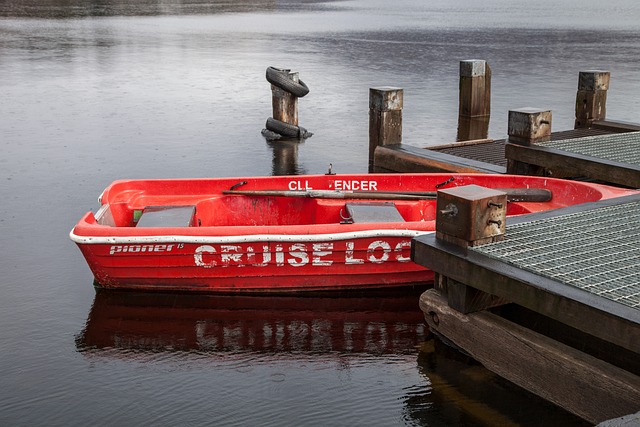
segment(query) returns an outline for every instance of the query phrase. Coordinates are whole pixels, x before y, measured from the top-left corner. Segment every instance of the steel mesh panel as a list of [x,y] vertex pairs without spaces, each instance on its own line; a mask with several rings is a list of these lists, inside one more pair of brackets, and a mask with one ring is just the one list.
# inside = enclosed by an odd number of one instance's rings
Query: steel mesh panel
[[634,308],[640,308],[640,201],[555,217],[548,219],[517,224],[508,226],[504,241],[471,248],[470,249],[536,274],[553,279]]
[[507,162],[505,157],[504,140],[489,143],[485,143],[474,145],[464,145],[455,147],[439,148],[435,148],[432,150],[453,155],[460,157],[484,162],[500,166],[506,166]]
[[[507,161],[505,157],[505,139],[475,144],[465,144],[453,146],[439,147],[429,148],[432,150],[460,157],[484,162],[505,167],[507,166]],[[573,138],[583,138],[587,136],[602,135],[610,135],[609,131],[597,129],[575,129],[571,130],[551,133],[551,138],[553,141],[558,140],[565,140]]]
[[588,156],[624,163],[640,165],[640,132],[628,132],[626,133],[614,134],[598,136],[592,136],[574,139],[558,141],[550,141],[538,143],[536,145]]

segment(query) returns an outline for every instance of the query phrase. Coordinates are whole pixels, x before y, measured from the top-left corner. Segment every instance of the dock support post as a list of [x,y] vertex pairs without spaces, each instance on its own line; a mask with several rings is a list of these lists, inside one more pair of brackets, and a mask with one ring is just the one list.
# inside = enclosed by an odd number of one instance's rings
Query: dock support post
[[[475,185],[468,185],[438,191],[436,205],[436,238],[462,247],[475,246],[482,244],[500,241],[504,239],[506,216],[507,197],[505,192],[485,188]],[[465,314],[505,304],[505,300],[468,286],[451,278],[436,273],[434,287],[447,296],[449,306]]]
[[589,128],[596,121],[605,120],[606,116],[606,106],[607,92],[610,80],[610,72],[606,71],[583,71],[579,73],[578,88],[576,99],[575,115],[576,115],[574,128]]
[[459,100],[459,115],[457,140],[460,141],[483,139],[487,138],[490,115],[491,93],[491,69],[488,63],[483,60],[474,59],[460,61]]
[[369,169],[372,170],[374,161],[374,155],[376,147],[380,146],[400,144],[402,140],[402,120],[403,98],[403,89],[395,87],[379,87],[377,88],[370,88],[369,97]]
[[550,140],[551,130],[552,114],[550,110],[543,110],[532,108],[522,108],[509,111],[508,128],[508,142],[505,148],[505,154],[508,160],[507,167],[507,173],[527,175],[544,176],[546,172],[542,167],[519,162],[509,159],[509,145],[529,146],[536,143]]
[[[298,115],[298,97],[272,84],[271,86],[272,96],[272,109],[273,113],[272,117],[276,120],[295,126],[298,126],[299,122]],[[288,77],[294,82],[299,83],[299,72],[289,72]]]
[[447,300],[448,306],[461,313],[467,314],[484,310],[510,303],[507,300],[487,293],[466,285],[451,278],[435,272],[434,289],[440,292],[441,295],[446,296]]
[[271,83],[272,99],[272,108],[273,112],[272,117],[268,118],[265,125],[265,129],[262,130],[262,135],[268,140],[276,140],[282,137],[293,138],[300,140],[311,137],[313,134],[302,127],[298,125],[298,98],[306,96],[309,92],[309,89],[299,77],[297,72],[293,72],[289,69],[285,69],[272,67],[268,67],[266,71],[266,80]]

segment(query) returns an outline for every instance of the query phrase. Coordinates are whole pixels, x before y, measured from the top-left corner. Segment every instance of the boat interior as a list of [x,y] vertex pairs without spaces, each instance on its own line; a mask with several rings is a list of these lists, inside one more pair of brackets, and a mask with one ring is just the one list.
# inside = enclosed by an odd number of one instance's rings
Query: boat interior
[[[233,195],[221,195],[207,198],[181,197],[176,196],[138,197],[125,202],[118,202],[104,205],[96,215],[98,224],[119,227],[198,227],[255,226],[330,224],[407,222],[435,221],[436,199],[382,201],[376,200],[327,199],[307,198]],[[512,215],[522,214],[532,212],[520,203],[509,203],[507,214]]]

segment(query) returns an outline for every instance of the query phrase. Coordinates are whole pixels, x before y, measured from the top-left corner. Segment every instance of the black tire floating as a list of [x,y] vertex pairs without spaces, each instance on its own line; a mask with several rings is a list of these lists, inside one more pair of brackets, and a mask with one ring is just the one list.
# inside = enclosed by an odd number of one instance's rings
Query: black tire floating
[[309,93],[309,89],[305,83],[301,80],[298,82],[291,80],[288,76],[289,70],[285,69],[280,69],[273,67],[268,67],[266,71],[266,78],[268,82],[281,89],[297,97],[303,97]]

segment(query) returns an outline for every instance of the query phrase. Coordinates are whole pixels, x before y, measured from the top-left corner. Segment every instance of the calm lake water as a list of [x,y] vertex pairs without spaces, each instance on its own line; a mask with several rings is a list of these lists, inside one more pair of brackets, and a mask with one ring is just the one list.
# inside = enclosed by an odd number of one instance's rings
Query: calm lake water
[[[67,234],[82,214],[97,207],[97,195],[114,179],[324,173],[331,163],[335,172],[367,172],[369,87],[404,87],[404,143],[425,146],[456,140],[459,60],[485,58],[493,69],[491,137],[504,137],[508,110],[527,106],[553,109],[553,129],[572,128],[578,71],[594,69],[611,70],[608,118],[637,122],[640,109],[640,4],[635,0],[566,2],[505,0],[422,0],[284,1],[250,0],[235,2],[159,0],[154,1],[6,0],[0,4],[0,238],[4,248],[0,262],[0,425],[259,425],[358,426],[581,425],[580,421],[489,373],[480,366],[427,335],[415,295],[353,296],[346,298],[272,298],[117,295],[94,292],[91,273]],[[302,143],[266,143],[260,132],[271,113],[271,93],[263,73],[268,66],[294,69],[312,90],[299,104],[300,123],[315,135]]]

